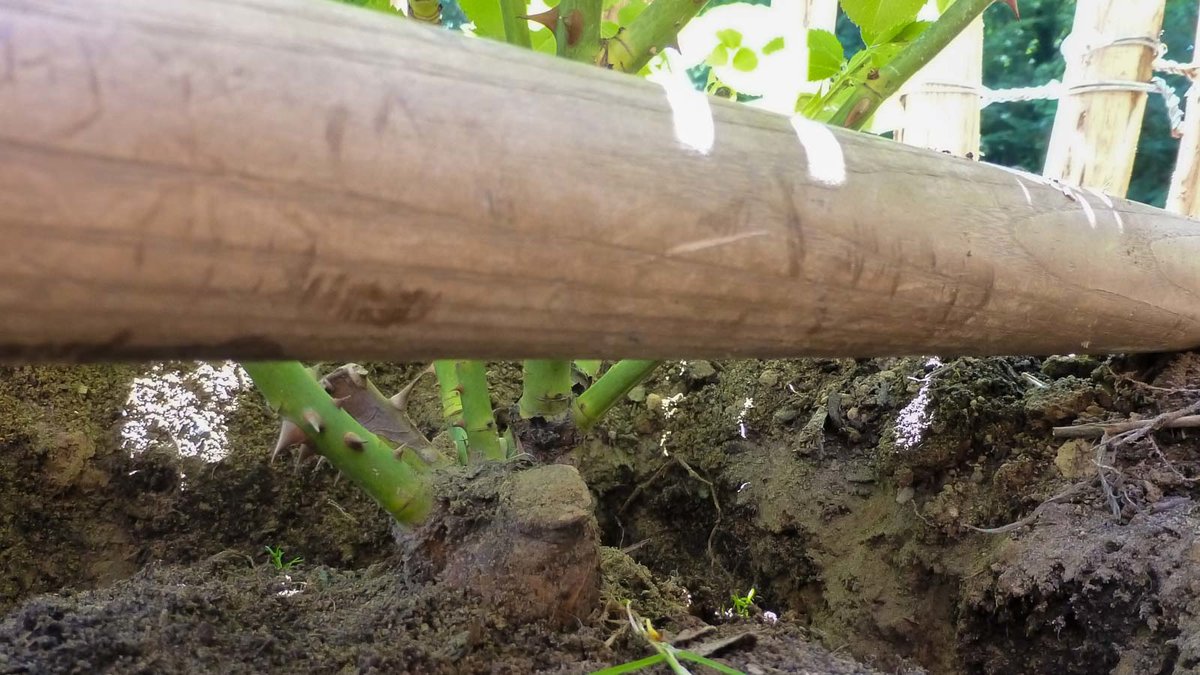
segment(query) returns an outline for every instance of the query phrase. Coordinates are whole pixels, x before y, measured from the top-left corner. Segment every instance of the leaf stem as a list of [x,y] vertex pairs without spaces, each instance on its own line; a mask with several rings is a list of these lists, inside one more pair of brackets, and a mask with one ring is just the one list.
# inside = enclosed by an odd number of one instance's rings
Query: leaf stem
[[827,122],[832,125],[852,129],[860,129],[886,99],[899,91],[902,85],[926,65],[988,7],[997,0],[956,0],[942,15],[911,44],[885,65],[879,68],[878,76],[863,81]]

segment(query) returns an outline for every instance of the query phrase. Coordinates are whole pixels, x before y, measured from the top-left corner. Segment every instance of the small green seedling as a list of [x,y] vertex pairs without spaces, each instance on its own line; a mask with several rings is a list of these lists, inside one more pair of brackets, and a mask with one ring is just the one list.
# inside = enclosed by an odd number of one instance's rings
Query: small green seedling
[[750,608],[756,594],[755,588],[751,588],[745,596],[740,597],[735,594],[731,595],[731,600],[733,607],[733,613],[742,618],[750,618]]
[[590,675],[619,675],[638,671],[662,663],[666,664],[675,675],[691,675],[690,671],[683,665],[685,661],[709,667],[725,675],[747,675],[743,672],[716,662],[698,654],[675,647],[666,641],[663,636],[652,624],[650,620],[636,616],[631,607],[631,603],[626,602],[626,613],[632,632],[646,640],[657,653],[652,656],[592,672]]
[[283,555],[283,549],[278,546],[264,546],[269,556],[270,562],[277,571],[285,571],[289,570],[303,562],[303,557],[296,557],[284,562]]

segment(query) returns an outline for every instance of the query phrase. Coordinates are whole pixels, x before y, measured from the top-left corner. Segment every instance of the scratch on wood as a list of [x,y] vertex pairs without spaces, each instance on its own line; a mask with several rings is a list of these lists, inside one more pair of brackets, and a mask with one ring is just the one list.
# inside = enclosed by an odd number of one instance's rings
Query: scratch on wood
[[438,295],[423,289],[410,289],[397,285],[389,286],[374,280],[355,279],[344,273],[328,274],[312,273],[302,291],[302,298],[307,305],[314,306],[326,312],[334,319],[385,327],[418,321],[427,315],[436,303]]
[[[973,304],[962,303],[958,306],[966,309],[965,314],[958,319],[956,323],[965,325],[973,322],[980,313],[987,308],[991,301],[995,288],[995,269],[989,266],[980,273],[977,278],[968,282],[970,288],[979,288],[979,300]],[[956,288],[962,288],[961,284]]]
[[326,119],[325,140],[334,159],[340,160],[347,123],[349,116],[348,107],[338,104],[331,109]]
[[86,68],[86,75],[91,96],[91,109],[84,114],[82,118],[73,123],[63,130],[61,134],[62,138],[69,138],[83,131],[94,124],[101,116],[103,108],[103,99],[97,70],[91,49],[85,39],[80,38],[79,43],[80,48]]
[[373,119],[373,130],[378,135],[383,134],[387,129],[391,120],[392,109],[398,107],[414,133],[420,135],[416,119],[410,110],[404,95],[389,91],[384,94],[382,101]]
[[769,234],[767,230],[757,230],[755,231],[721,237],[709,238],[680,245],[673,247],[666,252],[667,256],[683,254],[711,248],[723,246],[745,240],[762,236]]
[[788,265],[787,274],[789,278],[799,278],[806,254],[805,240],[803,226],[795,200],[794,189],[785,177],[779,175],[777,179],[783,195],[785,207],[785,215],[788,255]]
[[10,83],[15,81],[15,61],[14,48],[12,42],[12,28],[10,23],[0,24],[0,57],[0,61],[3,65],[3,73],[0,77],[0,82],[6,82]]
[[134,261],[137,268],[142,268],[145,262],[147,241],[157,226],[168,199],[167,188],[156,191],[144,213],[138,216],[134,222],[134,230],[139,233],[134,253]]
[[952,285],[949,290],[949,300],[945,305],[941,316],[937,322],[941,324],[946,324],[951,317],[951,315],[957,304],[960,289],[958,285]]
[[698,224],[706,229],[722,232],[736,232],[746,220],[747,200],[743,198],[731,201],[724,207],[704,215],[700,218]]

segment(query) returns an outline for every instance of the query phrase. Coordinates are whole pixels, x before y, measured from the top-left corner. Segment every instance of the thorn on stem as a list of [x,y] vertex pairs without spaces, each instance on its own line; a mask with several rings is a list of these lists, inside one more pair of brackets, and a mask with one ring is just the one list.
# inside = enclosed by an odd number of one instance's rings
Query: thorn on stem
[[294,474],[298,474],[301,466],[304,461],[313,455],[317,454],[310,442],[306,440],[300,447],[300,452],[297,453],[294,466]]
[[559,9],[556,7],[549,10],[533,15],[527,15],[520,18],[538,23],[548,28],[551,32],[555,32],[559,16]]
[[303,411],[303,418],[315,434],[319,434],[324,430],[324,424],[322,418],[314,409],[308,408]]
[[366,444],[365,440],[355,433],[353,432],[346,432],[343,437],[343,440],[346,446],[350,449],[357,452],[361,452],[365,450]]
[[273,451],[270,460],[273,463],[280,452],[284,450],[306,442],[307,438],[299,426],[284,418],[282,423],[280,433]]

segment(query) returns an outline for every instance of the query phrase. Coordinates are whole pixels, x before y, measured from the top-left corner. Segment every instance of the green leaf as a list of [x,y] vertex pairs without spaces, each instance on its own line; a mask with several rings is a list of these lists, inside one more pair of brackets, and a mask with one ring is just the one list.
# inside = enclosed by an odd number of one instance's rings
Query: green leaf
[[534,51],[551,55],[556,55],[556,40],[552,31],[544,27],[540,28],[530,33],[531,47]]
[[717,67],[726,65],[729,61],[729,53],[727,48],[722,44],[718,44],[705,60],[706,64],[712,67]]
[[913,42],[931,26],[934,25],[932,21],[917,20],[907,24],[895,37],[894,42]]
[[600,30],[601,38],[604,39],[610,39],[617,34],[620,29],[620,25],[615,22],[605,20],[601,22]]
[[460,7],[469,19],[474,23],[476,35],[501,41],[505,41],[504,23],[499,3],[495,0],[459,0]]
[[717,31],[716,35],[722,45],[731,49],[737,48],[742,44],[743,36],[741,32],[730,28]]
[[645,0],[630,0],[630,2],[618,11],[618,21],[621,26],[628,26],[647,8],[648,4]]
[[870,45],[878,43],[878,36],[899,25],[903,25],[913,21],[927,0],[842,0],[841,5],[848,18],[859,26],[865,44]]
[[819,100],[820,97],[816,94],[805,92],[798,94],[794,112],[802,114],[814,100]]
[[661,653],[638,660],[602,669],[597,671],[593,671],[590,675],[619,675],[634,672],[662,662],[666,660],[666,656]]
[[[898,54],[904,50],[907,45],[903,43],[895,42],[889,42],[872,46],[861,52],[870,62],[870,66],[875,69],[881,68],[891,62]],[[869,75],[864,79],[870,79]]]
[[746,675],[743,672],[724,665],[690,651],[682,650],[676,650],[675,653],[678,658],[700,664],[716,670],[726,675]]
[[948,7],[953,4],[954,0],[937,0],[937,7],[939,14],[945,12]]
[[602,364],[602,360],[587,360],[581,359],[574,362],[575,367],[581,372],[589,377],[594,379],[598,374]]
[[820,29],[809,29],[807,36],[807,44],[809,52],[808,81],[815,81],[822,80],[832,77],[840,72],[845,62],[844,49],[840,42],[834,34],[828,31]]
[[758,58],[754,51],[746,48],[740,48],[735,54],[732,61],[732,66],[737,70],[744,72],[749,72],[754,70],[758,64]]
[[879,46],[891,43],[904,43],[913,41],[930,26],[933,22],[923,21],[913,21],[908,23],[898,24],[876,36],[873,46]]
[[761,51],[764,56],[772,54],[785,48],[786,44],[783,36],[778,36],[764,45]]

